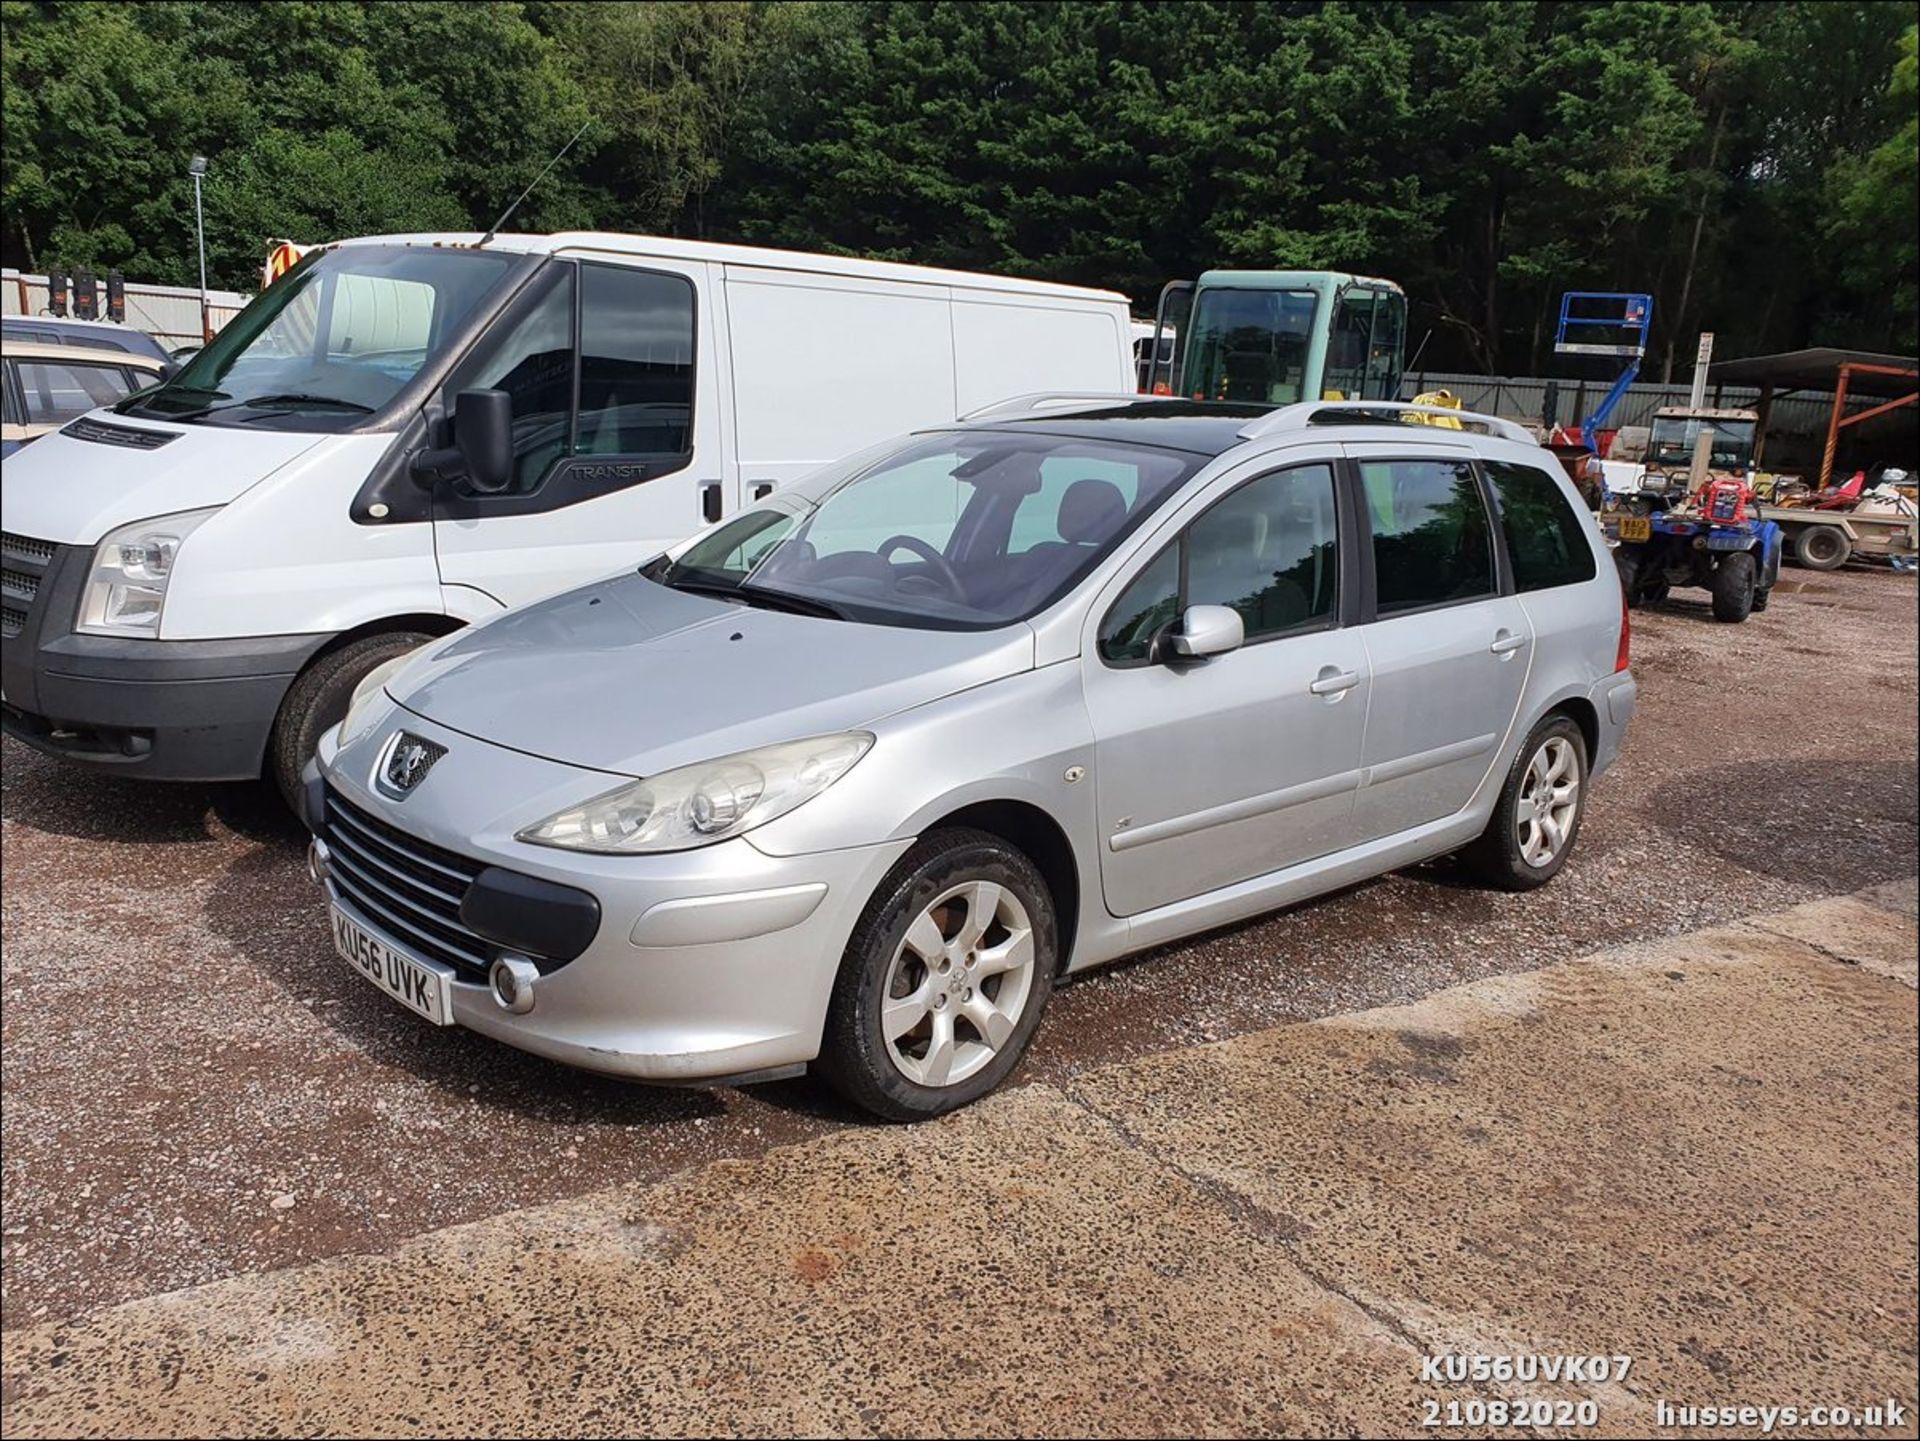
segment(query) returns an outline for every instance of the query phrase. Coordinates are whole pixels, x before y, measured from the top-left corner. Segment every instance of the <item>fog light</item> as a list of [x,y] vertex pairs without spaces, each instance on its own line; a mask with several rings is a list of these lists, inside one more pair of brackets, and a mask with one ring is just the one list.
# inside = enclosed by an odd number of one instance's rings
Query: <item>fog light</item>
[[330,853],[323,840],[316,836],[310,842],[307,852],[307,867],[310,878],[315,884],[324,884],[327,877],[330,858]]
[[532,961],[522,956],[506,955],[495,960],[489,971],[489,981],[497,1003],[511,1014],[529,1013],[535,1006],[534,987],[539,978],[539,971]]

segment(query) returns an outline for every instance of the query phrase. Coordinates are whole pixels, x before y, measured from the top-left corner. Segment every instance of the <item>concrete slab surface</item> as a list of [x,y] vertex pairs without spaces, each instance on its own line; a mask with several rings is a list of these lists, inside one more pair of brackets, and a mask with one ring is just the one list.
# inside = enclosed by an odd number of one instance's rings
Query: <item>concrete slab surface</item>
[[[1452,988],[1413,1004],[1286,1026],[1014,1090],[937,1124],[859,1129],[419,1236],[391,1249],[235,1278],[5,1334],[3,1422],[7,1436],[263,1434],[1393,1435],[1418,1433],[1430,1406],[1496,1400],[1594,1402],[1596,1426],[1535,1426],[1535,1434],[1648,1435],[1655,1405],[1905,1403],[1906,1423],[1874,1434],[1913,1434],[1916,1349],[1916,992],[1829,947],[1842,929],[1821,901],[1787,913]],[[1515,1383],[1423,1380],[1424,1359],[1449,1354],[1631,1356],[1626,1379]],[[1913,926],[1901,892],[1848,902],[1844,949],[1879,956]]]

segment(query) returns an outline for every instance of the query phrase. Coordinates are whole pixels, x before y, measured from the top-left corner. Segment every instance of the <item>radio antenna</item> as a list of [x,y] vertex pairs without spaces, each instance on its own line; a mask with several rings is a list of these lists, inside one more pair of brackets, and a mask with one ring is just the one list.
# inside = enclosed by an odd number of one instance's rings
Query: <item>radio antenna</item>
[[568,152],[592,124],[590,116],[562,148],[553,156],[542,170],[514,200],[488,230],[474,248],[482,248],[491,241],[512,216],[535,187]]

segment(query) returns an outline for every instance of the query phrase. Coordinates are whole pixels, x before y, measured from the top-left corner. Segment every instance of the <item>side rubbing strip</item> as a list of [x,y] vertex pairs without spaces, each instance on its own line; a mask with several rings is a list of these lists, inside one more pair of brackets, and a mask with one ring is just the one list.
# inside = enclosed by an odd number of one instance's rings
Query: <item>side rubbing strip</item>
[[1499,738],[1497,732],[1405,756],[1370,768],[1364,774],[1361,785],[1370,786],[1396,780],[1458,761],[1469,759],[1483,754],[1492,748]]
[[1108,841],[1109,848],[1116,853],[1155,842],[1187,835],[1216,826],[1248,819],[1358,789],[1362,774],[1359,770],[1350,770],[1290,787],[1112,834]]

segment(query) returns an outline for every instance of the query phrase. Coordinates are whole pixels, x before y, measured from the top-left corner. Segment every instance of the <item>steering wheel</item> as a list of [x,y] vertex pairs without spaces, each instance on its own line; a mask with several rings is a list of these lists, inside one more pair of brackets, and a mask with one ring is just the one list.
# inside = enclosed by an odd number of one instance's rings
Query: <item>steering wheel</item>
[[902,533],[890,537],[877,548],[876,554],[884,559],[897,549],[906,549],[929,564],[935,573],[936,577],[947,589],[954,600],[965,602],[965,591],[962,582],[944,555],[929,543],[917,537]]

